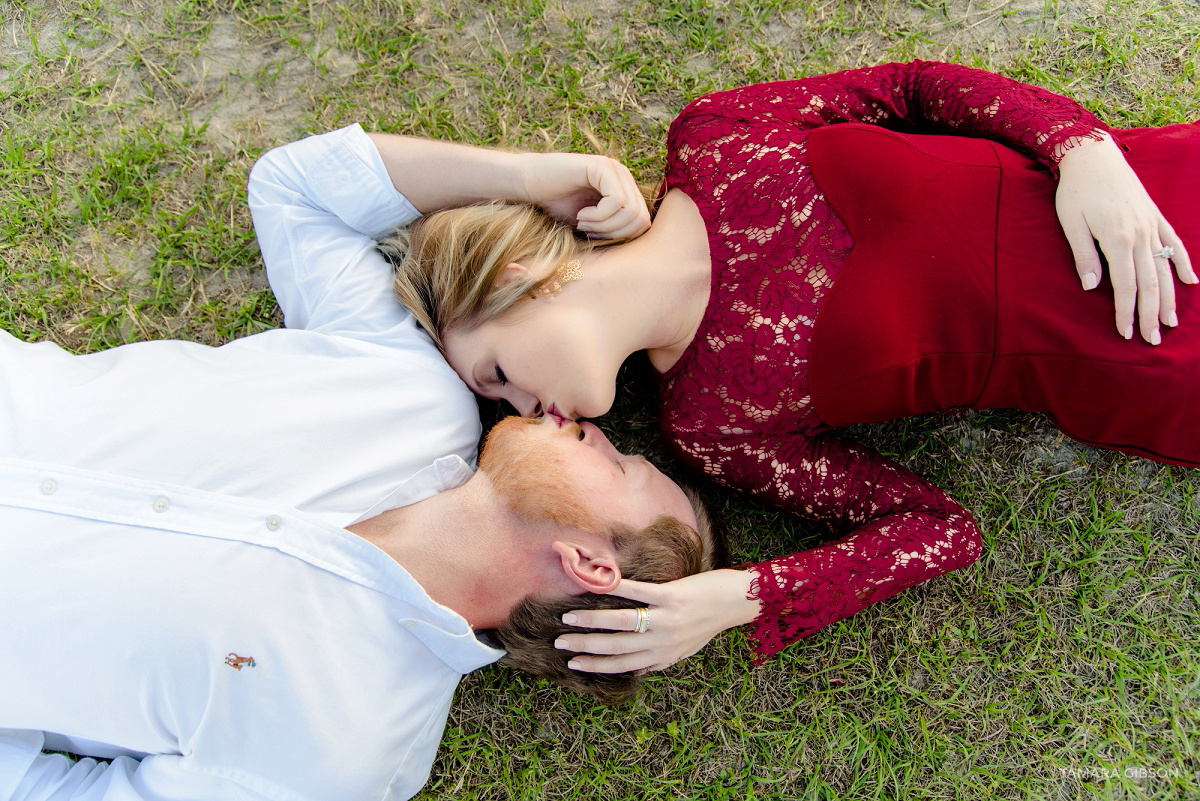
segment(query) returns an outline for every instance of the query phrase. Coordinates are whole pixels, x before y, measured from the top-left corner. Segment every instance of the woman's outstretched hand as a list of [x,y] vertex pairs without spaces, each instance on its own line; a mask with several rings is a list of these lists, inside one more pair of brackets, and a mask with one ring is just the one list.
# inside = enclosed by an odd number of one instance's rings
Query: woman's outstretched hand
[[523,154],[524,200],[540,206],[552,216],[596,238],[620,239],[635,237],[645,232],[650,226],[650,215],[645,199],[631,173],[624,165],[613,159],[597,155],[567,153]]
[[663,584],[622,580],[612,594],[642,602],[648,609],[649,623],[645,633],[635,633],[639,615],[635,609],[583,610],[565,613],[563,622],[587,628],[613,629],[615,633],[564,634],[554,643],[557,648],[581,653],[567,664],[571,669],[597,673],[661,670],[697,652],[717,634],[725,629],[752,621],[759,613],[759,601],[747,599],[752,577],[748,571],[716,570],[701,573]]
[[[1170,263],[1183,284],[1199,283],[1186,249],[1114,142],[1107,136],[1102,140],[1080,140],[1066,151],[1059,164],[1060,176],[1056,197],[1058,217],[1074,255],[1077,271],[1085,290],[1094,289],[1100,282],[1102,267],[1093,240],[1097,241],[1107,260],[1114,291],[1116,330],[1128,340],[1133,336],[1135,309],[1140,336],[1153,345],[1161,342],[1160,324],[1176,326],[1174,281]],[[1174,252],[1170,258],[1152,255],[1170,247]]]

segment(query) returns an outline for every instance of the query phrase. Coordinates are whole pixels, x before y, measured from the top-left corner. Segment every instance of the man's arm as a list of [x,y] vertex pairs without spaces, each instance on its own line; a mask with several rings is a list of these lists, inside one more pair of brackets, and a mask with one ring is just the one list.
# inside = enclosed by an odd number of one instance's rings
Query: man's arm
[[[188,758],[176,755],[152,755],[140,761],[124,756],[115,758],[110,763],[87,758],[76,761],[60,754],[40,753],[41,732],[0,730],[0,794],[12,801],[196,801],[219,798],[223,801],[263,801],[267,799],[293,799],[303,801],[303,796],[255,776],[244,775],[240,770],[192,769],[185,765]],[[21,752],[33,752],[32,760]]]
[[390,293],[390,267],[374,247],[378,238],[418,217],[420,212],[394,189],[377,151],[358,125],[280,146],[265,153],[252,168],[248,184],[248,200],[268,278],[290,328],[320,329],[328,333],[388,332],[403,324],[408,315]]

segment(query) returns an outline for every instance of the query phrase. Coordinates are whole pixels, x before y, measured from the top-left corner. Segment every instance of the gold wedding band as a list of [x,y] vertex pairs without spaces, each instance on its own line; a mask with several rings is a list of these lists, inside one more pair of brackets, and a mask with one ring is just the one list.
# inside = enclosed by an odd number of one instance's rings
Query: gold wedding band
[[650,618],[648,608],[644,607],[638,607],[636,610],[638,617],[637,623],[633,631],[640,634],[646,632],[648,628]]

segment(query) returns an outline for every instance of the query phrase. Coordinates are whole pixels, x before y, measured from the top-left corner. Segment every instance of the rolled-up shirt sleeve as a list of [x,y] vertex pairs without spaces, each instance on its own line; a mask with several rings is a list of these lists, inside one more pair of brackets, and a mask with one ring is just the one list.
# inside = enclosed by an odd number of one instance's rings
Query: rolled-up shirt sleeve
[[411,320],[407,312],[391,293],[391,267],[375,248],[376,240],[420,216],[420,212],[393,186],[378,151],[358,124],[311,137],[267,151],[254,165],[248,181],[249,203],[269,282],[283,312],[286,326],[374,339],[376,334]]

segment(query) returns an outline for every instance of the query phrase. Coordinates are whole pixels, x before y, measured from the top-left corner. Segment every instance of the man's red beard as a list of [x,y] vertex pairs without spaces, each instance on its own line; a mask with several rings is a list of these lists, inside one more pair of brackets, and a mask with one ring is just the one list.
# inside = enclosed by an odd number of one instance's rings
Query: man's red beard
[[594,533],[603,533],[600,521],[584,505],[581,493],[571,481],[570,466],[556,452],[534,440],[523,426],[539,424],[536,418],[508,417],[492,428],[487,437],[479,458],[479,470],[486,474],[497,491],[505,500],[514,514],[531,523],[548,521]]

